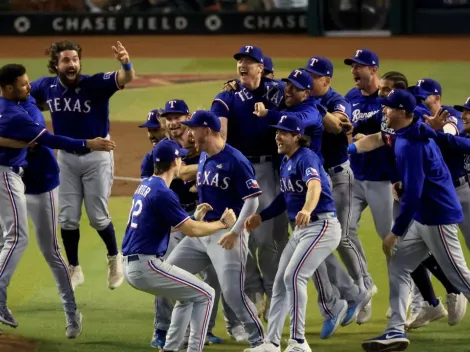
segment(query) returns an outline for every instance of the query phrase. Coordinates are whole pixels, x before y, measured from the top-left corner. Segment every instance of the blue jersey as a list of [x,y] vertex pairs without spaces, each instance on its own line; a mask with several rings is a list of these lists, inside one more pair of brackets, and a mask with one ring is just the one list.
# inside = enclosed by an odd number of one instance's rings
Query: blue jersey
[[205,152],[201,153],[198,166],[196,183],[199,197],[199,204],[208,203],[212,206],[213,210],[208,212],[205,219],[209,221],[219,219],[226,208],[232,209],[238,217],[245,200],[250,197],[260,195],[262,192],[255,178],[255,172],[253,166],[241,152],[226,143],[224,149],[215,155],[209,157]]
[[143,180],[134,193],[129,218],[124,237],[122,247],[122,252],[124,256],[135,254],[155,255],[160,257],[166,254],[171,230],[172,227],[177,227],[190,218],[180,205],[176,194],[166,186],[165,182],[160,177],[152,176]]
[[284,157],[281,165],[280,174],[280,189],[283,195],[289,219],[293,223],[297,214],[303,207],[305,203],[307,191],[307,186],[309,182],[321,182],[321,193],[319,201],[316,207],[312,213],[312,217],[316,214],[327,212],[336,212],[327,175],[318,156],[309,148],[301,147],[290,158]]
[[[348,144],[348,139],[346,133],[343,131],[338,134],[334,134],[326,132],[323,133],[321,150],[324,161],[324,166],[326,169],[342,164],[348,160],[348,154],[347,150]],[[351,104],[341,95],[331,88],[330,88],[326,94],[321,97],[317,97],[318,103],[326,108],[329,113],[341,113],[351,119]]]
[[[355,129],[355,133],[361,133],[365,135],[374,134],[381,131],[382,108],[378,100],[378,96],[377,92],[369,96],[364,96],[359,89],[353,88],[346,94],[345,98],[351,103],[352,109],[351,119]],[[390,180],[394,163],[393,152],[385,146],[372,151],[365,153],[354,154],[350,156],[351,165],[355,178],[362,181],[366,180],[373,181],[381,181]]]
[[[56,159],[53,150],[43,145],[38,145],[32,148],[28,148],[27,157],[27,166],[24,173],[23,180],[26,188],[25,193],[28,194],[39,194],[53,190],[59,185],[59,167]],[[34,98],[30,96],[28,100],[21,104],[33,121],[37,123],[44,128],[46,127],[45,119],[38,107],[36,105]]]
[[433,139],[424,139],[420,137],[420,122],[414,122],[410,126],[396,131],[397,138],[394,146],[398,174],[403,184],[404,193],[401,202],[400,213],[395,220],[392,232],[399,236],[404,235],[413,219],[424,225],[435,225],[456,224],[463,221],[463,213],[449,170],[445,164],[440,150]]
[[[0,137],[19,140],[31,143],[38,139],[42,134],[46,133],[46,129],[38,123],[33,121],[23,106],[13,101],[0,97]],[[14,167],[21,167],[25,168],[27,165],[27,148],[12,148],[0,147],[0,165]]]
[[279,123],[281,117],[285,115],[289,116],[293,116],[303,121],[305,129],[305,134],[311,138],[311,142],[310,147],[318,156],[322,160],[321,148],[323,128],[322,117],[316,106],[316,98],[312,97],[308,97],[307,99],[300,103],[282,110],[282,111],[269,110],[266,117],[270,122],[271,125],[275,125]]
[[114,93],[120,89],[117,80],[118,71],[107,73],[100,73],[90,76],[81,74],[79,83],[77,87],[67,88],[62,85],[58,77],[43,77],[31,83],[31,94],[37,101],[46,103],[51,113],[52,122],[54,133],[65,136],[78,139],[92,139],[97,137],[101,137],[105,138],[109,132],[109,100]]
[[269,127],[270,123],[268,119],[259,117],[253,114],[255,102],[263,102],[268,110],[273,110],[283,105],[285,83],[263,77],[258,88],[252,91],[240,85],[238,90],[219,93],[215,98],[211,107],[211,111],[220,117],[224,117],[228,119],[227,123],[228,129],[227,142],[247,156],[277,155],[277,151],[275,140],[275,132]]

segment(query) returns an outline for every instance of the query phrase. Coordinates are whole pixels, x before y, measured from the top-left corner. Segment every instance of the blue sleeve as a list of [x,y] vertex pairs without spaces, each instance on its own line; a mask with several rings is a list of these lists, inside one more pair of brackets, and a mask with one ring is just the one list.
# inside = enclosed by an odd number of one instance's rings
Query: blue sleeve
[[319,160],[312,155],[307,155],[303,157],[298,161],[298,169],[302,176],[302,180],[306,185],[312,180],[316,180],[320,181],[320,173],[319,171],[321,166]]
[[424,145],[423,142],[402,145],[401,148],[405,147],[407,149],[401,151],[397,161],[399,169],[403,171],[402,180],[404,192],[401,202],[400,213],[396,218],[392,230],[393,233],[398,236],[403,236],[409,227],[415,213],[419,206],[425,179],[424,168]]
[[123,88],[123,87],[119,86],[117,78],[118,78],[118,71],[112,71],[114,72],[100,73],[94,75],[89,78],[91,84],[87,87],[103,98],[110,98],[114,93]]
[[243,160],[239,159],[233,166],[235,171],[235,180],[238,194],[243,200],[252,196],[256,195],[260,195],[262,192],[260,188],[258,183],[255,178],[255,172],[253,167],[251,163],[247,160]]
[[70,150],[79,152],[86,149],[86,140],[75,139],[63,136],[50,134],[46,129],[44,133],[39,136],[36,140],[40,144],[53,149]]
[[35,141],[42,135],[47,132],[45,128],[39,124],[33,121],[29,115],[23,114],[17,114],[11,118],[10,122],[2,135],[2,137],[20,140],[25,141],[31,143]]
[[144,157],[142,161],[141,168],[141,178],[147,178],[153,175],[154,171],[154,164],[152,161],[152,152],[148,152]]
[[457,152],[466,153],[464,154],[470,153],[470,138],[460,137],[462,136],[456,136],[446,133],[437,131],[434,138],[436,142],[440,148],[447,148],[453,150]]
[[278,124],[282,116],[290,116],[295,117],[303,121],[305,128],[312,126],[316,126],[322,124],[322,120],[323,118],[318,109],[317,109],[306,112],[293,112],[281,111],[269,110],[265,118],[268,118],[270,124]]
[[283,194],[284,193],[279,193],[269,206],[262,210],[259,214],[260,215],[263,222],[271,219],[281,214],[287,209],[286,206],[285,198]]
[[351,117],[352,110],[351,105],[346,99],[340,96],[336,98],[332,99],[328,102],[327,107],[328,111],[332,113],[339,113],[343,114],[349,118]]
[[212,103],[210,111],[220,117],[224,117],[228,118],[230,114],[230,110],[233,97],[230,94],[230,92],[220,92],[214,99]]
[[176,228],[186,221],[190,218],[184,210],[181,205],[176,195],[172,190],[161,196],[162,200],[159,200],[158,205],[167,221],[172,227]]

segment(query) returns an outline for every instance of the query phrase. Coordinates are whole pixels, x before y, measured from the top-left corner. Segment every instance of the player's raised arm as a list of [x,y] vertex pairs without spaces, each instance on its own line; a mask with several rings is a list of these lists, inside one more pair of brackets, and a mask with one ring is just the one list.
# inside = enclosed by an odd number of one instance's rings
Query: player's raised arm
[[130,61],[129,54],[120,41],[118,41],[116,46],[111,46],[115,57],[121,64],[121,68],[118,72],[117,77],[117,81],[120,86],[124,86],[129,83],[134,79],[135,75],[135,71],[131,62]]
[[348,146],[348,152],[351,154],[362,153],[371,151],[385,145],[382,136],[382,132],[377,132],[377,133],[370,135],[365,136],[361,138],[352,144]]

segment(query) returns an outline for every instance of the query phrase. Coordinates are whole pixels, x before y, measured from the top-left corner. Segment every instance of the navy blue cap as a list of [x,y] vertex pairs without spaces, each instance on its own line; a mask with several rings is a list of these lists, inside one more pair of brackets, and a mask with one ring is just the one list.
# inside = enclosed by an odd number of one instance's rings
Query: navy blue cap
[[311,73],[319,76],[323,76],[332,77],[333,75],[333,65],[331,61],[324,57],[316,56],[310,58],[305,68],[305,70]]
[[442,89],[440,84],[436,81],[432,79],[428,78],[424,78],[417,81],[416,86],[420,87],[421,89],[429,95],[442,95]]
[[379,98],[378,101],[380,104],[391,108],[404,110],[409,113],[413,113],[416,107],[416,101],[415,97],[411,93],[406,90],[400,89],[393,89],[386,98]]
[[304,133],[304,125],[302,121],[298,118],[294,116],[291,116],[283,115],[279,121],[277,125],[271,125],[270,127],[285,131],[299,134],[303,135]]
[[379,59],[377,55],[373,52],[367,49],[360,49],[358,50],[357,50],[355,55],[353,58],[345,59],[344,62],[347,65],[351,65],[354,63],[358,63],[362,65],[369,66],[379,66]]
[[294,70],[290,73],[290,74],[288,78],[283,78],[282,81],[289,82],[291,83],[298,88],[302,90],[311,90],[313,87],[313,80],[309,73],[305,70],[301,68]]
[[196,110],[192,115],[190,120],[184,121],[180,123],[190,127],[207,127],[216,132],[220,132],[221,128],[221,124],[220,120],[217,115],[216,115],[210,111],[202,110]]
[[184,114],[184,115],[189,114],[189,109],[187,105],[184,100],[183,100],[173,99],[175,100],[170,100],[165,103],[165,108],[161,111],[160,116],[164,116],[171,113],[175,113]]
[[242,56],[246,56],[250,57],[256,61],[260,63],[264,63],[264,56],[262,52],[261,48],[255,46],[249,45],[247,45],[240,48],[239,52],[234,55],[235,60],[239,60]]
[[139,125],[139,127],[154,128],[160,128],[161,126],[160,121],[159,123],[158,117],[160,116],[160,112],[159,109],[155,109],[155,110],[150,111],[147,117],[147,121],[143,124]]
[[159,162],[170,162],[178,158],[183,158],[188,154],[188,150],[180,147],[178,143],[172,140],[164,139],[156,144],[152,151],[152,156],[154,163]]
[[461,112],[465,110],[470,110],[470,96],[463,105],[454,105],[454,109]]
[[274,73],[274,69],[273,62],[271,58],[267,56],[264,56],[264,70],[270,72],[270,73]]

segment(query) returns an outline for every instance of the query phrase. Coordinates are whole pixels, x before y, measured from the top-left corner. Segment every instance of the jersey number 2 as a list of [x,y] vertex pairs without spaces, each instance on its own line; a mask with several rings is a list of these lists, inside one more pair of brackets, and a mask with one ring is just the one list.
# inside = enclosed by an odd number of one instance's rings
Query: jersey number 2
[[143,205],[142,200],[138,199],[139,200],[132,200],[132,205],[131,210],[129,215],[128,224],[128,226],[130,222],[130,227],[134,229],[138,227],[138,224],[139,223],[135,222],[135,217],[136,218],[141,214]]

